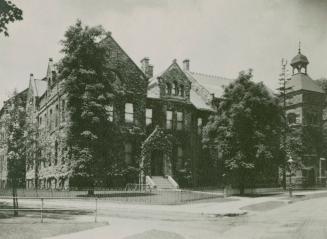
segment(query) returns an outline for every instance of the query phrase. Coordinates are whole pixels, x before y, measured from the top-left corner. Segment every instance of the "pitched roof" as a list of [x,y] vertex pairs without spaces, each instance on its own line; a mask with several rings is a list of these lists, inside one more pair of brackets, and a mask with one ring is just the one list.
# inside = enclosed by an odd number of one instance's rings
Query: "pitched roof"
[[224,92],[224,88],[222,87],[226,86],[231,83],[232,80],[227,78],[214,75],[210,75],[201,73],[186,71],[186,73],[189,77],[192,82],[192,79],[196,80],[201,86],[203,86],[210,94],[214,94],[217,98],[222,96]]
[[[211,103],[213,97],[212,94],[216,97],[221,97],[224,91],[223,86],[229,84],[233,80],[222,77],[192,72],[188,71],[181,70],[186,76],[191,83],[190,98],[190,102],[198,109],[208,110],[212,111],[213,109]],[[168,69],[161,73],[153,77],[149,81],[148,88],[147,97],[151,98],[155,98],[160,99],[160,92],[158,78],[162,76],[172,65],[167,68]],[[179,65],[175,61],[173,64]]]
[[325,93],[321,87],[313,80],[306,74],[302,73],[297,73],[296,75],[295,73],[287,83],[287,87],[292,87],[292,91],[304,90],[322,93]]
[[35,95],[36,96],[40,97],[41,96],[44,94],[47,88],[47,82],[43,80],[37,79],[33,79],[31,83],[32,88]]

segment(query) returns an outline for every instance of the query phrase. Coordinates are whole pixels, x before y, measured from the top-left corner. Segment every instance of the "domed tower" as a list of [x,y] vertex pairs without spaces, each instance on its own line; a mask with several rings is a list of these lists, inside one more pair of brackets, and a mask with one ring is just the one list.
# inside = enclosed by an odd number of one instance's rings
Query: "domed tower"
[[323,90],[308,74],[308,68],[309,61],[307,57],[301,53],[300,46],[297,55],[292,60],[290,64],[292,68],[292,76],[286,85],[289,90],[287,94],[286,113],[289,126],[293,129],[294,132],[298,130],[302,133],[302,143],[304,147],[303,154],[300,158],[302,165],[302,170],[296,173],[297,182],[302,185],[311,186],[321,181],[321,178],[325,176],[322,172],[320,163],[319,162],[321,156],[322,140],[322,116],[324,104],[325,94]]
[[[292,66],[293,70],[293,76],[296,73],[302,73],[307,74],[307,66],[309,63],[309,62],[306,56],[301,53],[301,49],[299,46],[298,53],[292,60],[290,64]],[[297,70],[297,72],[294,71]]]

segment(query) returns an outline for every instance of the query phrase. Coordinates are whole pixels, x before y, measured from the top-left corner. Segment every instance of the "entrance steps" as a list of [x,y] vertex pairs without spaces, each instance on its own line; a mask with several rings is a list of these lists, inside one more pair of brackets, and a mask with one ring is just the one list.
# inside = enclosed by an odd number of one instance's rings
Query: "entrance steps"
[[152,176],[151,179],[154,185],[153,186],[158,189],[175,189],[179,188],[179,187],[175,180],[170,176]]

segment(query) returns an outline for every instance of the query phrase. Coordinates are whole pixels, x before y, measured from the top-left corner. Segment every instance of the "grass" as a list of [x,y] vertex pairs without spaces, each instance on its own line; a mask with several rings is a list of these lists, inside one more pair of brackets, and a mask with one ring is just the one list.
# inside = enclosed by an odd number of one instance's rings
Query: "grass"
[[[13,217],[13,211],[0,211],[0,238],[13,239],[39,239],[58,235],[71,233],[80,231],[90,229],[101,226],[106,225],[106,223],[93,223],[93,217],[88,217],[86,221],[77,220],[77,216],[81,216],[91,214],[85,210],[75,211],[53,211],[44,213],[44,223],[40,223],[40,212],[30,211],[19,211],[19,217]],[[12,208],[9,204],[1,203],[0,208]]]
[[4,223],[6,222],[1,221],[0,226],[0,238],[13,239],[39,239],[59,235],[71,233],[98,227],[104,224],[96,223],[98,224],[86,222],[82,223],[81,222],[77,223],[67,222],[62,223],[58,222],[49,222],[41,224],[42,223],[30,223],[29,219],[24,217],[20,217],[15,219],[15,223],[11,222]]

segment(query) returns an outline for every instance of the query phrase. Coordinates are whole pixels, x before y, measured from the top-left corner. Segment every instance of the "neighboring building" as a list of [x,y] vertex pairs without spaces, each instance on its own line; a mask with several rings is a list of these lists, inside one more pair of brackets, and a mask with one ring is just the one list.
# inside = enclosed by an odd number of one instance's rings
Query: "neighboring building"
[[304,147],[304,154],[301,156],[302,170],[296,170],[296,175],[294,178],[296,184],[304,186],[312,186],[320,182],[325,180],[325,174],[326,166],[323,158],[326,156],[323,152],[324,143],[323,136],[323,113],[325,106],[326,92],[313,80],[309,77],[307,68],[309,63],[307,57],[302,54],[300,48],[298,54],[291,60],[292,75],[286,86],[289,89],[287,95],[286,114],[288,123],[293,130],[298,130],[302,136],[302,143]]

